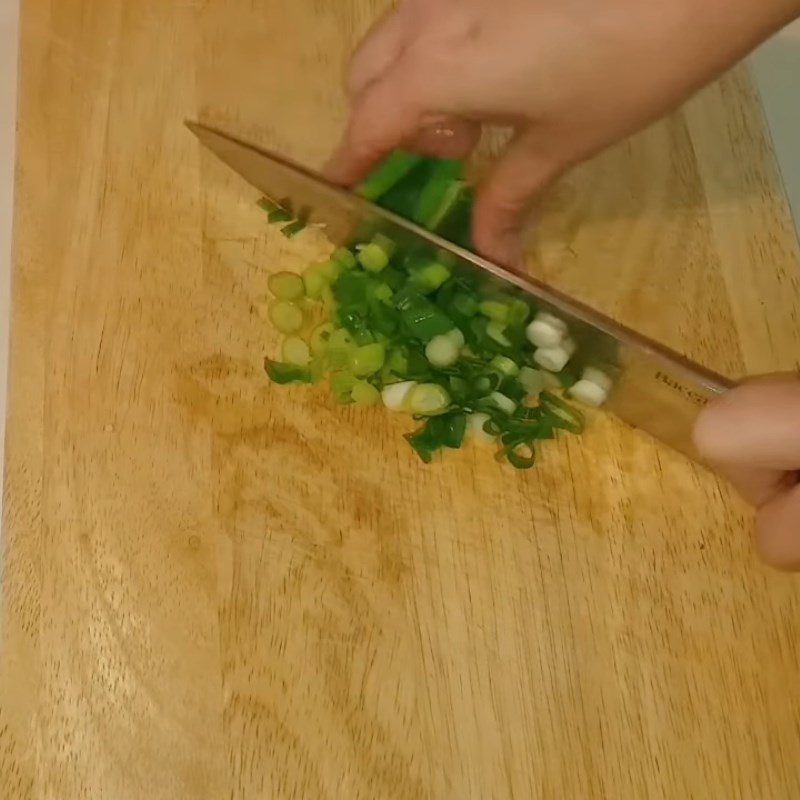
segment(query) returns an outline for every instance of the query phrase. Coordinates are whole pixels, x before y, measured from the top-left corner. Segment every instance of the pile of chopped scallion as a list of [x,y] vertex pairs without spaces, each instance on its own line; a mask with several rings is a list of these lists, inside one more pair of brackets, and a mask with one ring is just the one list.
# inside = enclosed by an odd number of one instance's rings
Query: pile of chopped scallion
[[[326,378],[338,403],[368,406],[382,403],[388,410],[410,414],[422,424],[405,438],[426,463],[442,448],[459,449],[467,439],[497,446],[498,456],[520,470],[534,466],[536,442],[553,438],[559,430],[580,434],[584,426],[584,416],[564,399],[564,395],[593,408],[604,404],[612,383],[607,373],[589,364],[574,372],[576,348],[566,324],[554,314],[534,307],[528,297],[494,283],[490,277],[462,271],[443,254],[401,249],[384,234],[375,233],[369,239],[335,251],[329,260],[309,266],[302,275],[281,271],[268,279],[272,298],[266,311],[272,323],[284,336],[281,360],[266,359],[266,373],[275,384],[316,383]],[[361,195],[464,247],[468,246],[473,196],[459,162],[430,159],[399,152],[389,157],[358,189]],[[259,203],[288,237],[305,227],[287,206],[264,198]]]

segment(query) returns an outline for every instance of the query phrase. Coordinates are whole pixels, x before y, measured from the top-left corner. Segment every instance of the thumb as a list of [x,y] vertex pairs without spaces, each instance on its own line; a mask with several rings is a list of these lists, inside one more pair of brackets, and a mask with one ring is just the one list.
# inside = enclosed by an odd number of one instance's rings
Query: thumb
[[518,136],[511,144],[479,190],[476,201],[473,225],[473,237],[478,251],[488,258],[505,265],[516,265],[521,259],[520,229],[525,214],[534,198],[563,172],[566,165],[551,155],[543,152],[533,133],[529,131]]
[[701,414],[695,430],[695,439],[699,452],[723,473],[743,496],[757,507],[756,528],[756,544],[762,558],[770,565],[784,569],[800,569],[800,484],[797,479],[800,468],[800,381],[796,375],[745,384],[735,388]]
[[706,459],[715,464],[747,466],[756,469],[786,472],[800,469],[800,375],[791,374],[769,376],[744,383],[731,390],[700,414],[695,430],[695,441],[700,452]]

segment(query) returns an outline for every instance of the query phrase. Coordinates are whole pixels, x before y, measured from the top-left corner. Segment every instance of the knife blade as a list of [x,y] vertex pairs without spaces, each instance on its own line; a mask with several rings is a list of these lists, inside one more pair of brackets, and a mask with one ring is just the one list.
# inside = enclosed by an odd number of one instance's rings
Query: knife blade
[[732,384],[725,378],[697,364],[536,279],[491,262],[449,242],[331,182],[320,175],[281,156],[203,124],[189,121],[185,123],[202,144],[255,188],[277,203],[289,198],[293,208],[301,209],[308,224],[321,226],[336,246],[369,239],[377,231],[391,237],[399,246],[423,248],[440,259],[443,253],[463,269],[477,270],[506,285],[522,290],[534,300],[536,307],[556,315],[566,322],[581,354],[595,362],[612,367],[614,387],[604,408],[634,428],[643,430],[674,449],[697,461],[690,433],[702,407],[729,389]]

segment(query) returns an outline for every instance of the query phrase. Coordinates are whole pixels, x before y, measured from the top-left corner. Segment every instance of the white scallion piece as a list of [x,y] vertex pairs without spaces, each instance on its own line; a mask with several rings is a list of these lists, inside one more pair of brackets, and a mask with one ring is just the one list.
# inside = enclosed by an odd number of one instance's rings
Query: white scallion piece
[[431,339],[426,346],[425,351],[426,358],[433,366],[441,368],[448,367],[455,363],[458,359],[460,354],[460,347],[449,333],[435,336]]
[[484,429],[485,423],[490,420],[489,415],[481,412],[476,412],[469,415],[468,420],[468,432],[471,439],[475,442],[482,445],[491,445],[495,443],[496,437],[488,433]]
[[582,379],[594,383],[607,393],[609,393],[613,385],[613,381],[606,373],[599,369],[594,367],[585,368],[581,377]]
[[568,326],[566,322],[555,315],[542,311],[537,314],[537,317],[563,332],[566,336],[568,333]]
[[568,395],[575,400],[587,406],[597,408],[601,406],[606,402],[608,395],[607,391],[592,381],[585,379],[581,379],[568,390]]
[[434,416],[443,413],[450,406],[451,400],[450,396],[446,389],[438,384],[432,383],[426,383],[415,386],[410,392],[405,403],[407,410],[411,413],[426,416]]
[[560,372],[566,366],[576,349],[575,343],[570,339],[566,339],[562,344],[557,347],[551,348],[540,348],[535,351],[534,356],[535,362],[548,371],[556,373]]
[[519,382],[525,390],[528,396],[538,396],[545,388],[545,375],[541,370],[537,370],[530,367],[525,366],[520,369],[518,377]]
[[382,392],[382,400],[385,407],[392,411],[402,411],[406,410],[406,402],[409,394],[417,385],[417,381],[405,381],[392,384],[385,387]]
[[490,394],[489,398],[498,409],[509,415],[513,414],[517,407],[516,402],[504,394],[496,391]]
[[562,345],[568,334],[567,325],[560,319],[546,312],[539,312],[531,323],[526,327],[526,336],[533,345],[538,348],[554,348]]

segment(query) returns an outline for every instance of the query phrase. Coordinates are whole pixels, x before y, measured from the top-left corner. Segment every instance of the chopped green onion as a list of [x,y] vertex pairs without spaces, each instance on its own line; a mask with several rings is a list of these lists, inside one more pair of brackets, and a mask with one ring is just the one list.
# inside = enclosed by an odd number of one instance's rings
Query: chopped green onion
[[386,366],[392,374],[402,377],[407,375],[409,366],[409,361],[407,353],[402,348],[396,347],[390,353],[387,359]]
[[263,210],[268,213],[274,211],[279,208],[278,204],[272,200],[265,196],[257,200],[257,205]]
[[336,309],[336,302],[331,288],[328,284],[323,287],[319,300],[320,299],[326,312],[330,314]]
[[287,238],[291,239],[306,228],[306,223],[300,220],[295,220],[281,229],[281,233]]
[[268,280],[268,286],[271,293],[278,299],[292,301],[297,300],[303,297],[305,293],[305,288],[303,279],[300,275],[287,271],[283,271],[271,275]]
[[282,348],[283,361],[303,367],[307,367],[311,359],[311,354],[309,346],[302,338],[295,336],[285,338]]
[[381,398],[381,392],[371,384],[365,381],[357,381],[351,392],[351,396],[354,403],[361,406],[371,406],[377,404]]
[[512,376],[510,377],[503,377],[498,387],[501,392],[505,394],[513,400],[518,403],[522,402],[526,398],[527,393],[523,386],[520,384],[516,376]]
[[382,343],[372,343],[357,348],[351,356],[351,367],[354,375],[361,377],[365,377],[373,374],[379,371],[383,365],[385,360],[385,345]]
[[520,371],[519,366],[511,359],[502,355],[497,355],[492,360],[489,366],[504,376],[511,377],[518,375]]
[[373,292],[373,296],[375,299],[387,304],[391,302],[394,292],[388,284],[384,283],[379,283],[375,288]]
[[529,341],[537,348],[554,348],[560,346],[568,334],[567,326],[562,320],[546,312],[539,312],[531,323],[527,326],[526,335]]
[[356,308],[360,311],[367,304],[371,278],[362,271],[351,271],[344,274],[337,280],[333,287],[334,295],[337,301],[343,306]]
[[411,279],[410,283],[423,294],[429,294],[440,288],[451,276],[450,270],[443,264],[437,261],[426,261],[425,263],[414,265],[410,271]]
[[561,387],[561,385],[558,376],[544,369],[539,370],[542,377],[544,389],[558,391]]
[[329,350],[340,349],[350,351],[355,345],[351,335],[345,328],[336,328],[330,335],[328,341]]
[[569,396],[579,402],[586,406],[598,408],[604,404],[608,398],[608,394],[604,388],[589,380],[582,379],[574,384],[569,390]]
[[574,342],[570,339],[565,339],[560,346],[549,348],[540,347],[534,353],[534,360],[538,365],[551,372],[558,373],[567,365],[576,348]]
[[371,242],[360,249],[357,258],[358,262],[366,271],[374,273],[380,272],[388,267],[390,259],[389,254],[377,243]]
[[544,391],[540,395],[540,404],[548,413],[554,427],[562,428],[574,433],[581,433],[585,425],[585,420],[582,414],[560,398],[552,393]]
[[331,335],[334,331],[334,325],[328,321],[317,326],[311,333],[309,343],[311,351],[315,356],[323,355],[328,349]]
[[441,447],[437,437],[433,436],[429,429],[432,422],[436,419],[432,418],[419,430],[412,434],[407,434],[405,438],[424,463],[431,463],[433,456]]
[[504,347],[511,347],[512,344],[505,334],[506,326],[498,321],[492,320],[486,325],[486,334],[494,341]]
[[[557,429],[579,432],[583,427],[583,416],[546,387],[571,386],[570,395],[591,406],[611,387],[609,377],[587,368],[578,382],[577,365],[585,366],[587,356],[613,363],[613,357],[593,351],[566,367],[575,350],[565,323],[550,313],[540,311],[531,323],[532,307],[520,292],[477,277],[445,252],[399,251],[394,240],[372,228],[348,248],[336,249],[325,263],[310,265],[301,276],[282,271],[268,280],[275,301],[256,303],[258,311],[287,335],[282,346],[282,361],[265,361],[270,378],[280,383],[313,382],[327,375],[337,401],[368,407],[382,401],[386,408],[425,418],[423,426],[405,438],[426,463],[442,448],[461,448],[467,430],[473,440],[499,443],[498,457],[520,470],[534,466],[536,441],[553,438]],[[402,154],[390,158],[360,189],[388,209],[412,219],[444,237],[468,247],[473,193],[464,182],[461,164]],[[291,236],[303,229],[310,213],[292,208],[292,201],[263,198],[258,205]],[[295,335],[322,311],[325,317],[305,338]],[[526,398],[539,396],[537,407],[522,405]],[[533,369],[536,364],[552,371]]]
[[356,258],[351,251],[347,248],[342,247],[337,249],[331,256],[331,260],[338,262],[346,269],[354,269],[357,265]]
[[509,319],[509,306],[502,302],[490,300],[484,300],[479,305],[479,310],[481,314],[496,322],[506,324]]
[[339,261],[331,257],[330,259],[320,264],[320,270],[329,285],[334,283],[338,280],[342,273],[346,271],[346,267]]
[[486,431],[485,427],[487,423],[491,422],[491,418],[488,414],[481,412],[475,412],[469,415],[468,424],[471,438],[479,444],[493,444],[497,437]]
[[585,367],[580,379],[589,381],[595,384],[605,391],[608,394],[611,390],[613,386],[612,378],[605,372],[595,367]]
[[328,279],[323,264],[313,264],[303,272],[302,277],[306,295],[311,298],[318,298],[322,295],[324,288],[329,285]]
[[529,441],[520,441],[507,446],[503,451],[506,458],[513,467],[520,470],[524,470],[532,468],[535,463],[535,451],[533,443]]
[[289,334],[297,332],[303,326],[304,320],[304,316],[302,311],[298,306],[287,300],[279,300],[274,302],[270,305],[269,312],[270,319],[277,330],[284,334]]
[[286,209],[276,204],[275,208],[268,213],[268,222],[271,224],[276,224],[293,221],[293,215]]
[[349,370],[351,363],[351,351],[329,348],[326,357],[328,365],[331,370]]
[[496,374],[491,374],[489,375],[480,375],[475,380],[473,386],[476,393],[482,395],[488,395],[498,387],[500,383],[500,376]]
[[489,395],[487,399],[491,404],[504,413],[510,416],[514,413],[517,407],[517,403],[506,395],[498,391],[494,391]]
[[349,368],[351,361],[351,356],[356,349],[356,345],[347,329],[340,328],[335,330],[329,335],[328,342],[327,357],[330,368],[334,370],[341,370]]
[[416,385],[410,392],[406,402],[408,408],[411,413],[422,416],[432,416],[444,413],[450,405],[450,396],[446,389],[438,384],[430,383]]
[[444,447],[458,449],[462,446],[467,426],[467,416],[459,411],[441,416],[429,418],[421,428],[415,432],[406,436],[409,443],[424,462],[429,463],[435,453]]
[[382,392],[382,399],[385,407],[392,411],[402,411],[407,410],[406,402],[410,393],[417,385],[417,381],[404,381],[385,386]]
[[425,297],[409,289],[407,289],[395,296],[396,306],[410,334],[423,342],[427,343],[436,335],[448,333],[454,326],[450,318],[433,303]]
[[426,358],[434,366],[440,368],[448,367],[455,363],[459,358],[460,348],[449,334],[440,334],[432,338],[426,346],[425,351]]
[[443,446],[453,449],[460,449],[463,443],[467,425],[467,416],[463,413],[454,413],[447,415],[444,419],[444,424],[442,440]]
[[545,381],[543,373],[528,366],[525,366],[520,369],[518,378],[519,382],[525,390],[528,395],[537,396],[545,387]]
[[512,301],[509,307],[508,318],[508,323],[513,326],[524,325],[531,313],[531,310],[528,304],[522,300],[515,298]]
[[372,244],[376,245],[382,249],[390,260],[395,254],[397,250],[397,244],[393,239],[386,235],[378,232],[373,235],[371,242]]
[[397,246],[389,237],[377,232],[371,242],[360,247],[356,259],[367,272],[383,272],[388,266]]
[[268,357],[265,361],[265,369],[267,374],[271,381],[278,384],[301,383],[313,383],[313,378],[311,372],[306,368],[293,364],[284,363],[271,360]]
[[313,358],[309,364],[308,368],[312,378],[312,382],[315,383],[321,380],[325,375],[328,368],[327,361],[324,356],[318,356]]
[[380,274],[381,281],[386,284],[395,292],[401,289],[405,286],[407,279],[407,275],[399,269],[390,265]]
[[472,317],[478,313],[479,303],[475,297],[466,293],[461,292],[456,294],[453,299],[453,308],[460,314],[466,317]]
[[331,390],[339,403],[344,404],[352,402],[352,391],[357,384],[357,380],[351,373],[344,371],[337,371],[332,373],[329,380]]
[[458,406],[471,405],[470,383],[464,378],[458,375],[450,374],[447,381],[449,391],[454,404]]
[[454,328],[446,334],[445,334],[453,343],[459,350],[465,346],[465,337],[462,331],[458,328]]

